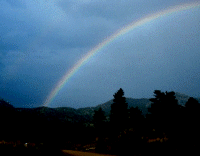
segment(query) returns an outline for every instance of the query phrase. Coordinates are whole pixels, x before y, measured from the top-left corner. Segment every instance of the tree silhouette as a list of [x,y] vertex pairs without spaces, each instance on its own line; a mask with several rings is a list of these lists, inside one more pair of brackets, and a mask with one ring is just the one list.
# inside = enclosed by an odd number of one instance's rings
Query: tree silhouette
[[110,117],[110,121],[112,128],[116,130],[117,131],[121,131],[126,128],[127,125],[126,125],[128,118],[128,104],[126,102],[126,98],[124,96],[124,92],[121,87],[113,96],[114,96],[113,103],[111,106]]
[[105,141],[105,138],[106,126],[105,122],[106,124],[106,118],[105,113],[102,109],[101,106],[99,109],[94,111],[95,112],[93,116],[93,121],[96,134],[95,137],[97,137],[96,140],[97,138],[97,143],[95,151],[98,152],[106,152],[106,148],[107,148]]
[[186,110],[186,114],[187,118],[185,119],[189,122],[188,123],[195,125],[197,121],[198,120],[200,119],[199,116],[200,118],[199,113],[200,109],[200,105],[198,101],[199,100],[197,100],[192,97],[190,97],[186,103],[185,106]]
[[200,105],[198,101],[192,97],[190,97],[186,103],[185,106],[186,111],[185,112],[185,121],[186,127],[185,125],[186,129],[186,137],[188,142],[195,143],[199,142],[200,138],[199,131],[200,131],[199,124],[200,117],[199,113],[200,109]]
[[150,100],[152,103],[151,102],[151,106],[148,110],[150,113],[151,122],[153,123],[154,128],[162,132],[167,132],[170,136],[173,131],[173,130],[177,128],[177,122],[179,122],[179,119],[178,114],[180,111],[180,107],[178,104],[178,100],[176,99],[175,92],[162,92],[159,90],[155,90],[154,93],[155,98],[151,98]]
[[93,116],[93,121],[95,129],[96,129],[97,135],[101,135],[101,134],[103,131],[105,124],[106,118],[105,113],[102,109],[101,106],[99,109],[94,111],[95,112]]
[[196,98],[190,97],[186,103],[185,106],[187,109],[193,109],[191,110],[199,109],[199,104],[198,100],[194,99]]
[[144,121],[144,115],[143,117],[142,112],[137,106],[136,108],[132,107],[129,109],[129,120],[128,118],[129,122],[128,120],[129,124],[129,128],[132,128],[137,129],[135,128],[139,129],[142,125]]

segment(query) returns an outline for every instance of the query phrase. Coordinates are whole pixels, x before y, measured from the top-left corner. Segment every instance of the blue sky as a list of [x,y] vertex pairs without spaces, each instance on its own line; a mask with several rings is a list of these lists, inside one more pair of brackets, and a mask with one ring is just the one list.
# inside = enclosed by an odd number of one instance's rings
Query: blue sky
[[[112,0],[108,1],[100,0],[24,0],[0,0],[0,7],[0,97],[8,101],[15,107],[37,107],[43,104],[43,103],[62,76],[80,59],[91,49],[118,30],[132,22],[145,16],[177,5],[200,1],[186,0],[170,0],[166,1],[156,0]],[[121,87],[124,91],[126,97],[139,98],[148,98],[153,96],[153,90],[158,89],[164,91],[174,91],[186,94],[190,96],[200,97],[200,90],[199,86],[200,78],[200,48],[199,44],[200,38],[200,7],[194,9],[178,12],[150,22],[128,33],[117,39],[104,48],[77,72],[62,89],[48,107],[57,107],[64,106],[77,108],[81,107],[94,106],[105,102],[113,98],[113,94]]]

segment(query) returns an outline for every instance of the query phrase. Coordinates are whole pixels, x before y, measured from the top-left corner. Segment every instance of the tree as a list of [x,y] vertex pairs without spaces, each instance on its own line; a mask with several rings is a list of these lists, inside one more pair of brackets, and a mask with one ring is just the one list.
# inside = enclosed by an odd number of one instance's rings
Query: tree
[[96,134],[95,137],[99,138],[98,139],[96,147],[96,152],[106,152],[107,147],[105,141],[104,137],[105,139],[106,125],[105,127],[106,119],[105,112],[103,111],[101,107],[99,109],[94,111],[95,112],[93,116],[93,121]]
[[144,124],[144,115],[143,117],[142,112],[137,106],[136,108],[132,107],[129,109],[129,126],[130,128],[139,129],[141,128],[142,124]]
[[151,102],[151,106],[148,110],[152,115],[161,117],[162,119],[165,118],[169,117],[169,115],[173,115],[171,113],[175,114],[178,108],[179,108],[178,101],[176,98],[175,93],[173,92],[164,92],[166,93],[159,91],[161,90],[155,90],[154,93],[155,98],[151,98],[150,100],[152,103]]
[[151,106],[148,110],[150,113],[150,118],[155,128],[163,132],[163,131],[171,133],[173,130],[173,129],[177,128],[177,124],[175,123],[179,122],[179,117],[178,113],[180,112],[180,107],[178,104],[178,100],[176,99],[175,92],[162,92],[159,90],[155,90],[154,93],[155,98],[151,98],[150,100],[152,103],[151,102]]
[[95,112],[93,116],[93,120],[94,126],[99,136],[100,134],[101,133],[103,128],[106,128],[104,127],[105,125],[106,118],[105,113],[102,109],[101,106],[99,109],[94,111]]
[[194,99],[196,98],[190,97],[186,103],[185,106],[187,109],[191,109],[196,110],[194,109],[199,109],[199,104],[198,100]]
[[198,101],[199,100],[194,99],[196,98],[190,97],[186,103],[185,105],[186,113],[186,120],[191,123],[194,124],[200,119],[199,113],[200,109],[200,105]]
[[124,92],[121,87],[114,95],[113,104],[111,104],[110,119],[110,138],[111,148],[111,152],[120,154],[119,153],[123,151],[124,151],[123,145],[124,146],[126,142],[126,135],[125,131],[127,127],[128,119],[128,104],[126,103],[126,99],[124,96]]
[[114,96],[113,103],[111,106],[110,117],[110,121],[112,128],[116,131],[121,131],[125,129],[127,125],[126,124],[128,120],[128,108],[127,110],[128,104],[126,102],[126,98],[124,96],[124,92],[121,87],[113,96]]
[[198,101],[198,100],[194,99],[196,98],[190,97],[186,103],[185,106],[186,111],[185,112],[185,120],[186,138],[189,139],[188,141],[193,143],[198,142],[199,142],[200,138],[199,131],[200,131],[199,124],[200,117],[199,113],[200,109],[200,105]]

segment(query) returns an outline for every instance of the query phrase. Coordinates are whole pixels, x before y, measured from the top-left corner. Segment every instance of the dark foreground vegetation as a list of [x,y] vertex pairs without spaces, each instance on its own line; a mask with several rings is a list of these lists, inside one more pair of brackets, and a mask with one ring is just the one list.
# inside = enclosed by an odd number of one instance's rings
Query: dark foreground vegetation
[[120,88],[114,95],[109,114],[99,107],[93,111],[92,115],[88,113],[75,112],[75,110],[71,108],[51,108],[43,107],[26,109],[28,108],[15,108],[7,102],[0,99],[0,151],[7,153],[7,155],[21,154],[22,155],[47,155],[49,154],[62,155],[61,149],[80,150],[101,153],[106,153],[118,155],[161,155],[178,154],[176,155],[186,154],[190,155],[194,153],[198,154],[200,135],[199,116],[200,104],[195,98],[190,97],[184,105],[180,105],[176,97],[174,92],[162,92],[158,90],[154,90],[154,98],[149,99],[150,103],[147,114],[145,114],[137,107],[128,107],[128,105],[122,89]]

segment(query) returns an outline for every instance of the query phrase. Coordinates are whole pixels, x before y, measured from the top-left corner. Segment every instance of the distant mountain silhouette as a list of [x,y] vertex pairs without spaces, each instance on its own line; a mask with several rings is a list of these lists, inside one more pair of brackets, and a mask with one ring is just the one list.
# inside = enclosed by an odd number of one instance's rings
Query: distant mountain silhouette
[[[188,95],[177,92],[176,91],[175,97],[176,95],[176,99],[177,99],[179,104],[183,106],[184,106],[186,102],[187,102],[190,97],[189,95],[188,97]],[[200,103],[200,98],[194,98],[197,99]]]
[[91,114],[90,116],[86,115],[83,113],[81,113],[76,109],[68,107],[48,108],[50,107],[38,107],[36,108],[16,108],[17,111],[28,116],[31,116],[43,118],[47,119],[49,121],[56,121],[54,120],[61,122],[69,122],[73,123],[80,122],[90,122],[92,119]]
[[[142,109],[143,114],[146,114],[147,113],[147,109],[150,104],[150,103],[149,99],[145,98],[139,99],[130,98],[126,98],[126,101],[128,104],[129,109],[131,107],[138,107],[141,111]],[[97,110],[100,106],[104,112],[105,110],[105,115],[109,115],[111,107],[111,105],[113,102],[113,100],[111,100],[103,104],[101,104],[97,106],[92,108],[92,109]]]
[[[143,113],[143,115],[146,115],[148,112],[148,107],[150,107],[151,103],[148,98],[135,99],[133,98],[126,98],[126,101],[128,104],[129,109],[131,107],[138,107]],[[111,106],[112,102],[113,104],[113,100],[114,99],[110,100],[102,104],[100,104],[94,107],[90,107],[82,108],[77,109],[77,111],[81,114],[88,115],[92,115],[94,112],[94,110],[98,110],[100,106],[104,112],[105,110],[105,115],[108,116],[110,112]],[[187,101],[190,97],[190,96],[180,93],[176,92],[175,94],[176,98],[177,99],[179,104],[183,106],[184,106]],[[196,98],[199,102],[200,102],[200,98]]]
[[[10,104],[9,103],[4,101],[5,100],[0,100],[0,108],[1,110],[6,109],[15,109],[16,111],[28,116],[39,117],[45,118],[46,120],[51,121],[68,122],[75,123],[80,122],[87,123],[91,123],[91,122],[93,118],[94,110],[98,110],[101,107],[103,111],[104,111],[106,116],[109,116],[112,102],[113,104],[113,99],[101,104],[100,104],[94,107],[89,107],[74,109],[75,108],[65,107],[51,108],[47,107],[27,108],[15,108]],[[138,107],[143,113],[145,116],[148,112],[148,108],[150,107],[151,103],[148,98],[135,99],[133,98],[126,98],[126,102],[128,103],[128,107]],[[180,105],[184,106],[187,101],[190,97],[190,96],[176,92],[176,97]],[[200,98],[196,98],[199,102],[200,102]]]

